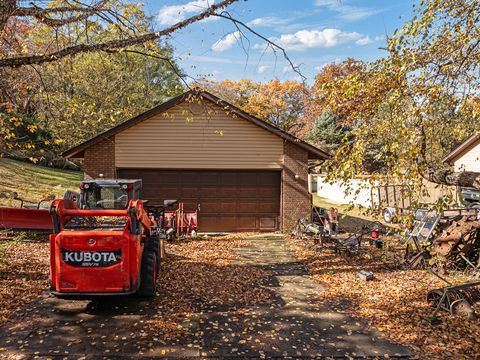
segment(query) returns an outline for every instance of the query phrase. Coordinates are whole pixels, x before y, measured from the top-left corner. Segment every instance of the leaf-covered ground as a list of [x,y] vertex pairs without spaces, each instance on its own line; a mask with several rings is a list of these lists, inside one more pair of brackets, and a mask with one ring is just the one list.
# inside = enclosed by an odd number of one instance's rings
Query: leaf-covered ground
[[[181,335],[187,330],[177,325],[198,311],[199,306],[203,308],[216,305],[229,306],[244,306],[266,301],[270,296],[269,292],[257,286],[268,274],[264,270],[233,264],[238,256],[233,250],[243,246],[246,234],[236,234],[227,236],[206,238],[167,244],[168,257],[162,267],[162,272],[158,280],[157,296],[154,300],[154,306],[157,310],[158,316],[148,322],[153,330],[167,339]],[[163,328],[171,329],[169,334],[164,333]],[[168,324],[164,324],[167,318]]]
[[4,323],[14,310],[24,304],[33,300],[47,288],[48,273],[49,261],[48,263],[49,249],[47,242],[36,242],[4,241],[0,240],[0,305],[0,325]]
[[[293,255],[289,245],[281,234],[257,235],[236,234],[223,237],[204,238],[167,245],[168,256],[158,283],[158,295],[153,299],[125,297],[88,301],[60,300],[48,294],[46,284],[27,278],[22,288],[15,288],[15,283],[7,283],[15,296],[3,299],[10,311],[4,317],[4,324],[0,328],[0,357],[16,359],[38,357],[85,356],[95,358],[119,355],[137,357],[164,356],[197,358],[233,356],[237,358],[254,357],[271,357],[410,356],[411,350],[385,339],[376,331],[369,331],[363,322],[324,306],[318,298],[325,288],[314,282],[305,267]],[[6,273],[30,262],[45,262],[49,255],[36,250],[47,244],[17,242],[6,249],[3,268]],[[23,305],[16,299],[21,299],[21,293],[32,292],[32,297],[43,291],[39,298]],[[25,246],[27,250],[22,252],[22,261],[14,254],[19,246]],[[46,272],[40,274],[45,280]]]
[[[105,352],[125,351],[142,354],[148,351],[152,344],[169,344],[192,334],[191,324],[197,321],[199,310],[211,306],[240,307],[264,302],[270,298],[271,293],[257,285],[269,274],[261,269],[234,264],[238,256],[233,249],[243,246],[245,235],[236,235],[206,238],[167,244],[167,257],[162,266],[162,271],[158,280],[157,295],[153,300],[146,301],[133,297],[95,302],[58,300],[48,295],[47,287],[49,250],[47,242],[5,241],[1,242],[0,285],[0,324],[16,337],[25,332],[32,335],[37,323],[52,322],[48,327],[63,326],[79,326],[72,333],[82,332],[87,326],[87,336],[69,339],[67,330],[60,341],[57,334],[35,329],[37,339],[18,345],[21,352],[35,347],[52,349],[51,355],[58,354],[57,345],[62,343],[71,349],[89,342],[95,346],[105,346]],[[66,312],[75,314],[76,320],[72,321],[63,317]],[[124,332],[130,340],[127,345],[136,349],[125,348]],[[98,339],[109,338],[112,332],[117,333],[108,343]],[[92,332],[89,326],[100,329]],[[92,321],[92,325],[87,325],[87,321]],[[125,328],[116,330],[117,326]],[[192,347],[197,346],[193,341]]]
[[[328,290],[319,295],[320,299],[337,310],[348,313],[358,318],[366,320],[370,326],[377,328],[384,336],[414,349],[420,358],[433,358],[437,359],[450,358],[477,358],[480,353],[480,325],[478,321],[472,321],[442,313],[440,325],[431,325],[430,320],[433,310],[426,301],[426,295],[429,290],[445,286],[442,282],[425,270],[401,270],[398,266],[398,251],[391,246],[387,252],[371,247],[367,253],[361,256],[343,257],[330,250],[319,250],[304,240],[291,239],[290,244],[298,259],[306,264],[315,281],[328,287]],[[376,280],[363,282],[356,280],[356,273],[361,269],[373,272]]]

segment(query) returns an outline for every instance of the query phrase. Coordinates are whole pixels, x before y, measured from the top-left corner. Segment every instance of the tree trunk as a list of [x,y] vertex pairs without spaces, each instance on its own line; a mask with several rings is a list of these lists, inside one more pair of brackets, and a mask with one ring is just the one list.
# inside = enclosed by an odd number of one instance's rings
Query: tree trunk
[[480,189],[480,173],[467,171],[461,172],[455,172],[450,169],[443,168],[441,169],[428,169],[422,173],[422,177],[434,183],[446,185],[465,187],[471,188]]
[[17,5],[16,0],[1,0],[0,3],[0,32],[3,30],[9,18],[10,18],[17,8]]

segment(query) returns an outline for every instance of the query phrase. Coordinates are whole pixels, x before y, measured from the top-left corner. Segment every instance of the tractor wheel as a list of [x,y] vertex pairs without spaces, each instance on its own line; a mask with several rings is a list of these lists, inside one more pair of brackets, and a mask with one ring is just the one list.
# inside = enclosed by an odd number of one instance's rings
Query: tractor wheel
[[387,223],[393,223],[395,217],[391,210],[387,208],[385,208],[382,213],[384,221]]
[[155,295],[157,274],[158,274],[158,269],[157,252],[149,248],[145,248],[142,258],[140,280],[140,285],[137,294],[143,297],[151,297]]
[[160,266],[161,264],[161,260],[164,256],[164,251],[162,248],[162,241],[156,236],[152,236],[147,239],[146,245],[146,249],[155,251],[156,257],[156,275],[158,276],[159,273],[161,268]]

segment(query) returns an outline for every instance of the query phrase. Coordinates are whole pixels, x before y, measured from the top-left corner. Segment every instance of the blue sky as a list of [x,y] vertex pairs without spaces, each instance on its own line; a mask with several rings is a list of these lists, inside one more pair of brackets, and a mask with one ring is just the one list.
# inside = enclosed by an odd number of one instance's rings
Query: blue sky
[[[378,49],[386,44],[385,37],[390,35],[406,21],[411,18],[415,0],[247,0],[233,4],[228,10],[232,16],[245,23],[266,37],[283,46],[294,64],[298,66],[309,82],[313,81],[315,75],[326,63],[339,62],[348,57],[369,61],[384,56],[386,51]],[[175,34],[170,41],[175,48],[175,54],[181,67],[190,75],[197,77],[206,77],[212,80],[232,79],[237,80],[244,78],[263,82],[276,78],[281,80],[298,79],[298,74],[292,71],[280,53],[276,55],[269,49],[265,49],[265,41],[246,31],[241,35],[229,20],[214,18],[195,24]],[[215,0],[168,0],[164,1],[146,0],[145,11],[155,18],[155,27],[160,29],[201,11]]]

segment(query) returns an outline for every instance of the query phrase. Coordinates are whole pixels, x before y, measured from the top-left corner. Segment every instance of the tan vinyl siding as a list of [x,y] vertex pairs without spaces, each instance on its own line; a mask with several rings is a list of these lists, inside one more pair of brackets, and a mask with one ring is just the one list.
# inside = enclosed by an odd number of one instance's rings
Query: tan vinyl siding
[[454,163],[454,167],[455,171],[467,171],[480,172],[480,142],[479,142],[464,151],[463,155],[458,158]]
[[235,117],[216,105],[208,105],[208,115],[203,111],[203,107],[183,103],[125,130],[115,136],[115,164],[117,168],[149,168],[184,169],[282,169],[283,153],[283,139],[264,129],[244,119]]

